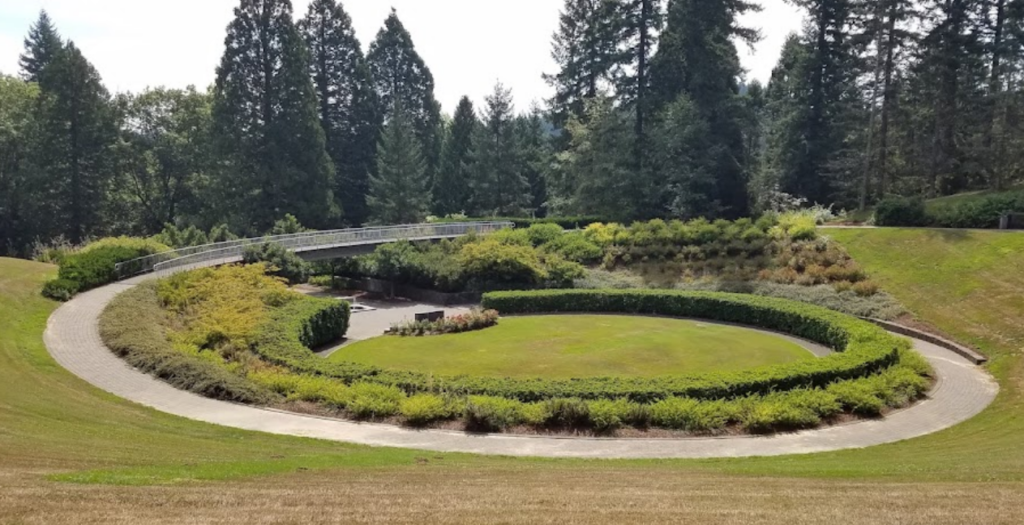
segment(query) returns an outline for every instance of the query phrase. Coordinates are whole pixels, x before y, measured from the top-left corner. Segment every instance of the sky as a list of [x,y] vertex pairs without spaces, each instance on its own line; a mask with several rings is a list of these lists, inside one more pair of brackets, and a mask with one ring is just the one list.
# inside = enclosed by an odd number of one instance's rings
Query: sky
[[[63,37],[72,39],[101,74],[109,91],[138,91],[151,86],[184,87],[191,84],[204,87],[212,83],[223,50],[225,31],[238,0],[176,0],[171,2],[148,0],[0,0],[0,73],[16,74],[24,36],[42,8],[47,10]],[[557,70],[550,56],[550,37],[556,29],[563,0],[390,0],[341,0],[366,50],[393,6],[412,36],[416,47],[435,77],[435,95],[446,112],[452,113],[460,97],[466,94],[479,105],[498,80],[512,89],[518,109],[525,110],[551,96],[551,90],[540,76]],[[800,27],[802,18],[797,8],[781,0],[760,0],[764,11],[746,16],[743,23],[761,29],[764,37],[752,52],[744,45],[739,48],[748,80],[768,81],[786,35]],[[305,13],[309,0],[293,0],[297,18]]]

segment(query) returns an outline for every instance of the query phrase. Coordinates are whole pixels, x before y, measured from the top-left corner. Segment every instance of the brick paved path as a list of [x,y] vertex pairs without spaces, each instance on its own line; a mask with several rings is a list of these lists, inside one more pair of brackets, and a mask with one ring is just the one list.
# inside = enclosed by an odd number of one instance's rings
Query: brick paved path
[[107,303],[117,294],[133,286],[139,278],[90,291],[63,305],[50,317],[44,339],[50,354],[65,368],[100,389],[158,410],[195,420],[250,430],[363,444],[440,451],[523,456],[617,458],[696,458],[782,455],[865,447],[912,438],[942,430],[975,416],[993,401],[999,388],[993,379],[983,370],[948,350],[917,340],[915,346],[934,366],[940,380],[926,400],[881,419],[774,436],[748,436],[713,438],[657,439],[571,438],[494,435],[472,435],[460,432],[408,429],[385,425],[349,422],[281,412],[213,400],[180,390],[131,368],[103,345],[98,332],[98,317]]

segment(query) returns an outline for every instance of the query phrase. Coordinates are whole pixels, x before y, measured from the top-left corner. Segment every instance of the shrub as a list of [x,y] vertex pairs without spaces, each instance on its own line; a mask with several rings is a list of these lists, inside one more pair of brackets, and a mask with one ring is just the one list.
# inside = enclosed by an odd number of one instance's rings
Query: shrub
[[952,228],[977,228],[982,229],[997,228],[1002,215],[1009,212],[1024,212],[1024,191],[1017,191],[989,195],[956,204],[932,207],[927,211],[930,223],[936,226]]
[[542,246],[545,251],[557,254],[568,260],[581,263],[593,263],[601,259],[603,255],[603,251],[601,247],[587,239],[582,233],[566,233],[554,239]]
[[820,418],[812,409],[788,403],[783,399],[775,397],[767,397],[753,403],[744,413],[741,419],[742,426],[750,432],[759,433],[769,432],[777,430],[806,428],[815,426],[820,423]]
[[585,426],[589,420],[589,405],[581,399],[550,399],[544,403],[544,407],[546,415],[545,422],[550,425],[561,427],[576,427]]
[[505,245],[489,239],[478,243],[467,244],[462,247],[458,257],[467,277],[481,283],[533,285],[543,282],[548,276],[537,253],[531,246]]
[[879,292],[879,285],[872,281],[862,281],[852,284],[852,290],[857,296],[866,297],[872,296]]
[[563,228],[557,224],[551,223],[536,223],[529,226],[525,231],[530,242],[533,246],[537,247],[553,241],[563,236],[564,232]]
[[[76,253],[64,256],[57,276],[64,282],[52,286],[48,291],[61,296],[72,291],[72,295],[116,281],[118,277],[116,264],[148,255],[169,251],[168,247],[150,240],[124,237],[102,239],[86,246]],[[69,284],[74,282],[77,286]]]
[[524,404],[518,401],[499,397],[479,396],[469,396],[464,412],[464,416],[467,427],[474,430],[495,431],[515,426],[525,422]]
[[551,285],[555,287],[571,287],[576,280],[586,276],[586,268],[578,263],[566,260],[560,256],[548,254],[545,258],[544,262],[549,276],[548,280]]
[[918,197],[887,197],[879,202],[876,206],[874,218],[875,224],[879,226],[901,226],[906,227],[927,226],[929,222],[926,212],[924,200]]
[[[587,410],[590,424],[598,432],[615,430],[635,418],[633,414],[637,405],[625,399],[618,399],[616,400],[599,400],[587,402],[588,406]],[[645,417],[636,419],[642,419],[643,423],[635,426],[644,426],[649,419]]]
[[727,425],[735,411],[729,403],[722,401],[700,401],[688,398],[673,397],[656,402],[650,406],[650,420],[652,425],[666,428],[700,432],[719,430]]
[[267,242],[246,247],[243,254],[243,264],[267,263],[271,274],[287,279],[291,284],[299,284],[307,282],[311,270],[309,264],[294,253],[286,249],[279,244],[272,242]]
[[846,409],[857,414],[867,416],[878,416],[886,405],[877,395],[877,390],[871,385],[861,381],[841,381],[828,386],[827,391],[836,397],[837,401]]
[[453,412],[449,404],[440,396],[429,394],[418,394],[401,400],[399,409],[400,413],[409,425],[420,426],[438,420],[446,419],[452,416]]
[[353,416],[361,419],[387,417],[400,413],[400,404],[405,396],[402,391],[393,386],[368,383],[356,383],[350,387],[351,398],[346,407]]
[[43,288],[42,293],[45,297],[64,302],[69,300],[75,296],[80,290],[80,284],[76,281],[58,278],[46,282]]

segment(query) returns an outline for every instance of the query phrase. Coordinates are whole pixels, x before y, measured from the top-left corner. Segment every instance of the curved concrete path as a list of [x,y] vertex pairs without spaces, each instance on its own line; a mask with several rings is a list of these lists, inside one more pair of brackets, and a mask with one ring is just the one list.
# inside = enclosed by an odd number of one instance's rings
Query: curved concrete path
[[49,319],[44,338],[47,348],[56,361],[76,375],[110,393],[156,409],[190,419],[249,430],[372,445],[440,451],[519,456],[618,458],[698,458],[784,455],[866,447],[921,436],[947,428],[975,416],[994,400],[999,387],[984,370],[950,351],[922,341],[914,341],[915,346],[935,367],[939,380],[926,400],[881,419],[773,436],[746,436],[711,438],[655,439],[573,438],[496,435],[474,435],[461,432],[407,429],[388,425],[357,423],[283,412],[213,400],[177,389],[130,367],[104,347],[98,332],[98,317],[111,298],[149,276],[100,288],[83,294],[57,309]]

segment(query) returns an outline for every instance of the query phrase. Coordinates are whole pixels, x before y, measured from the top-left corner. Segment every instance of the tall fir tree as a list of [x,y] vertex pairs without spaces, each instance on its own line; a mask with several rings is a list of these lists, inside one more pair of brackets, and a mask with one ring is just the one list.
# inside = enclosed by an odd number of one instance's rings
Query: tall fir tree
[[528,188],[528,197],[526,201],[527,212],[534,216],[547,216],[547,198],[546,177],[553,151],[545,120],[541,109],[535,106],[526,114],[520,115],[515,118],[515,146],[517,150],[516,157],[519,164],[519,171],[526,180]]
[[20,57],[19,64],[22,70],[22,77],[26,80],[32,82],[38,82],[41,74],[47,65],[51,63],[63,47],[63,42],[47,12],[42,10],[37,21],[30,28],[29,33],[24,41],[25,51]]
[[116,129],[109,96],[98,73],[72,42],[68,43],[43,71],[39,80],[42,95],[38,114],[39,134],[35,161],[46,177],[45,211],[39,210],[50,221],[49,236],[64,234],[75,244],[104,231],[103,213],[111,193],[109,186],[113,171],[109,155],[116,140]]
[[723,215],[734,217],[746,215],[748,207],[747,184],[750,167],[744,165],[743,136],[744,108],[739,96],[739,79],[743,72],[733,39],[753,44],[759,39],[758,31],[740,26],[737,18],[748,12],[760,10],[757,5],[745,0],[672,0],[668,5],[667,21],[657,52],[651,62],[651,85],[652,107],[658,111],[674,103],[683,95],[692,104],[697,113],[707,124],[711,148],[705,156],[705,170],[716,177],[714,192],[705,198],[720,203]]
[[441,161],[441,167],[433,182],[432,192],[434,213],[442,217],[448,215],[469,212],[471,200],[471,181],[476,169],[475,162],[476,149],[475,142],[477,135],[478,122],[473,105],[469,98],[465,96],[460,99],[452,121],[446,133]]
[[618,97],[624,105],[633,109],[635,119],[634,130],[637,137],[637,166],[641,165],[644,158],[644,148],[646,133],[646,121],[651,111],[649,107],[650,73],[650,61],[657,45],[657,38],[663,26],[662,0],[621,0],[619,5],[620,35],[620,67],[616,81]]
[[375,148],[378,140],[379,120],[372,80],[365,58],[352,26],[351,18],[336,0],[314,0],[309,6],[307,13],[297,24],[310,53],[310,74],[318,96],[320,121],[325,134],[327,152],[333,161],[336,171],[334,195],[349,224],[360,225],[368,219],[366,196],[368,189],[368,177],[375,164]]
[[371,222],[382,225],[421,223],[426,217],[430,202],[425,176],[426,164],[421,151],[421,146],[410,114],[399,103],[389,111],[390,117],[384,129],[377,153],[377,170],[370,178],[370,192],[367,199],[371,214]]
[[513,100],[510,90],[498,83],[491,94],[486,99],[482,128],[479,136],[478,149],[477,175],[473,178],[473,209],[476,214],[487,216],[516,216],[523,212],[528,196],[528,183],[519,170],[518,160],[516,156]]
[[0,74],[0,254],[13,256],[26,255],[25,249],[41,232],[36,231],[39,220],[36,216],[41,207],[36,201],[42,194],[37,170],[32,169],[30,156],[33,150],[33,140],[39,97],[38,85],[24,81],[16,77]]
[[225,202],[237,228],[252,233],[267,231],[275,221],[290,212],[302,223],[315,228],[327,226],[338,213],[333,199],[334,167],[326,151],[324,133],[319,120],[316,92],[309,76],[309,57],[304,43],[293,22],[290,0],[242,0],[227,31],[224,56],[218,69],[214,95],[214,129],[222,159],[219,180]]
[[555,89],[555,95],[549,102],[555,125],[562,128],[572,116],[583,118],[586,100],[595,98],[611,85],[616,67],[622,59],[618,47],[620,41],[619,10],[616,0],[566,0],[560,15],[559,27],[552,38],[552,57],[560,70],[556,74],[544,74],[545,81]]
[[434,77],[416,50],[411,36],[399,19],[393,8],[384,25],[370,46],[367,59],[379,106],[383,110],[385,122],[391,118],[391,110],[396,107],[403,107],[410,115],[419,140],[426,167],[425,175],[429,187],[438,168],[442,144],[442,127],[440,105],[434,97]]

